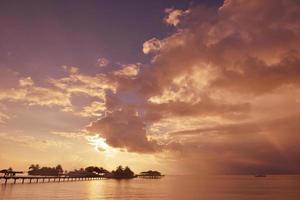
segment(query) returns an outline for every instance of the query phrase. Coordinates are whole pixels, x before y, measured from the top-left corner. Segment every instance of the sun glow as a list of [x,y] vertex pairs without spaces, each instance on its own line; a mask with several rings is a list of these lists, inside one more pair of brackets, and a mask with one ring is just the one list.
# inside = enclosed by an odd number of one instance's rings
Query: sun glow
[[98,134],[94,136],[87,136],[86,138],[88,141],[90,145],[92,145],[97,152],[105,152],[103,153],[107,156],[114,156],[116,154],[117,150],[111,147],[106,143],[106,139],[105,139],[101,137]]

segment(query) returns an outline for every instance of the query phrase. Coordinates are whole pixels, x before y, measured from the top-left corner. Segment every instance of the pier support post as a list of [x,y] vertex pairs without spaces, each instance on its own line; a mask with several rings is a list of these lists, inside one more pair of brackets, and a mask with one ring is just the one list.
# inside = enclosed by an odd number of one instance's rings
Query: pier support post
[[18,179],[14,178],[14,184],[16,184],[16,180]]
[[25,181],[24,177],[22,180],[22,184],[24,184],[24,179]]

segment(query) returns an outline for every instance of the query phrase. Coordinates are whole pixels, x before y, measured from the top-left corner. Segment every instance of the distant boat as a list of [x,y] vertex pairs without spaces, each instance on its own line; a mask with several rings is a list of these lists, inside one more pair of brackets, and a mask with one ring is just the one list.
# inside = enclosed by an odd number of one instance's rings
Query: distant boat
[[259,174],[255,175],[255,177],[266,177],[266,175],[262,174]]

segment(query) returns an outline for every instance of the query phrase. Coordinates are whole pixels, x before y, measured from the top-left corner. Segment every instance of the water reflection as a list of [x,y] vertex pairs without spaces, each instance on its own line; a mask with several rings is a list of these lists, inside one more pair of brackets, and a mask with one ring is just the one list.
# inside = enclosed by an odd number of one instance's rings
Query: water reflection
[[266,178],[260,179],[250,176],[230,176],[208,177],[178,176],[168,176],[161,179],[145,179],[123,180],[101,180],[74,182],[56,183],[26,184],[13,184],[1,185],[0,199],[7,200],[45,200],[49,199],[62,200],[95,200],[118,199],[123,200],[127,199],[164,200],[180,200],[184,199],[189,200],[239,200],[248,199],[263,200],[267,199],[278,200],[299,200],[300,192],[300,176],[269,176]]
[[5,196],[11,196],[11,194],[13,190],[14,185],[12,184],[1,184],[1,186],[0,199],[4,199]]

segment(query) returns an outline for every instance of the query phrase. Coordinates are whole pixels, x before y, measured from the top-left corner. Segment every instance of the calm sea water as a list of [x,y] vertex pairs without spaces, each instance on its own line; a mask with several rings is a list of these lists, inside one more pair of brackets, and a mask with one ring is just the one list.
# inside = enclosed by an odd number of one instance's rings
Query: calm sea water
[[56,183],[26,184],[1,184],[0,197],[1,200],[53,200],[104,200],[113,199],[122,200],[155,200],[159,199],[166,200],[300,200],[300,176],[269,176],[265,178],[256,178],[252,176],[217,176],[207,177],[177,176],[167,176],[161,179],[149,179],[117,180],[101,180],[74,182]]

